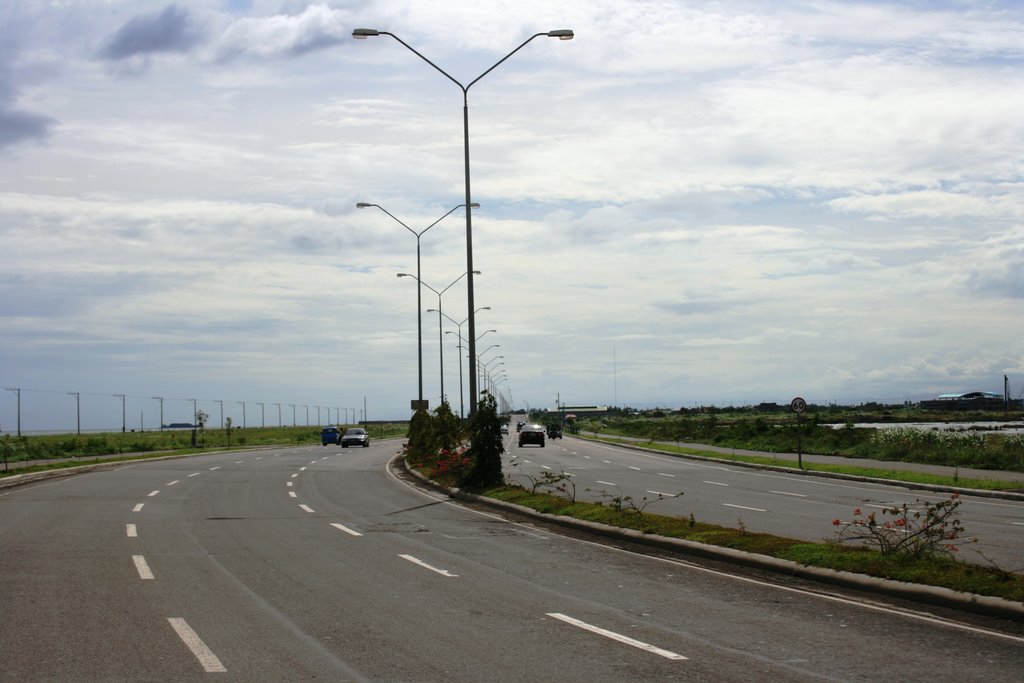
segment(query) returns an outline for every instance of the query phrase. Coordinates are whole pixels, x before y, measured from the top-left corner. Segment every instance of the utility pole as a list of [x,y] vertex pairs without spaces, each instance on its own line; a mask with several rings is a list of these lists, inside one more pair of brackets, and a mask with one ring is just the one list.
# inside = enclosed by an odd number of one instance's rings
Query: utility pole
[[220,421],[221,429],[225,428],[224,427],[224,421],[223,406],[224,400],[214,400],[219,404],[220,414]]
[[164,425],[164,416],[163,405],[164,397],[154,396],[153,399],[159,401],[160,409],[160,431],[163,431]]
[[120,398],[122,401],[122,433],[126,433],[126,398],[125,394],[112,394],[116,398]]
[[67,392],[67,394],[76,398],[76,434],[80,436],[81,433],[80,428],[80,392]]
[[6,390],[11,391],[16,393],[17,401],[17,435],[20,439],[21,435],[20,402],[20,395],[21,389],[16,387],[5,387]]

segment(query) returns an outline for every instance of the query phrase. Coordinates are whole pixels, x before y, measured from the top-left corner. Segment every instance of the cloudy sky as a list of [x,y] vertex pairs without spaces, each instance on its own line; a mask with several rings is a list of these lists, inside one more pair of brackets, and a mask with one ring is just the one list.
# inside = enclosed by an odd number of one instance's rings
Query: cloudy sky
[[[355,27],[387,29],[465,85],[534,33],[573,28],[575,40],[536,39],[469,89],[473,202],[475,297],[483,351],[516,407],[555,403],[680,406],[786,402],[798,394],[813,402],[905,401],[968,390],[1000,391],[1006,373],[1015,397],[1024,387],[1024,9],[1019,2],[688,2],[681,0],[379,0],[306,2],[299,0],[6,0],[0,11],[0,383],[22,389],[22,429],[75,428],[75,392],[80,392],[83,426],[120,426],[123,393],[130,427],[158,424],[157,396],[165,396],[165,422],[190,420],[192,397],[217,420],[220,407],[239,424],[244,400],[250,424],[269,423],[305,420],[305,407],[367,408],[369,418],[406,418],[417,389],[416,284],[396,272],[416,273],[416,238],[380,209],[356,209],[356,202],[377,203],[418,233],[464,201],[461,90],[390,36],[352,40]],[[422,280],[440,291],[466,272],[465,219],[460,209],[422,235]],[[424,394],[434,408],[441,393],[437,316],[423,313]],[[457,335],[444,335],[444,391],[458,411]],[[465,278],[445,291],[442,310],[458,322],[467,318]],[[15,428],[16,393],[0,393],[0,430]],[[437,308],[437,297],[425,290],[423,308]]]

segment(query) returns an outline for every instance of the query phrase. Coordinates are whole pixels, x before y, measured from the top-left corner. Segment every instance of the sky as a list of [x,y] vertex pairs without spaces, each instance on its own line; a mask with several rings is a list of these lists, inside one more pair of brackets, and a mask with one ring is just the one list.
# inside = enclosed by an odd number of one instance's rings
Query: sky
[[[468,89],[474,271],[477,347],[509,406],[549,408],[556,404],[680,407],[786,403],[798,395],[813,403],[902,402],[967,391],[1024,390],[1024,2],[689,2],[682,0],[379,0],[306,2],[301,0],[5,0],[0,7],[0,385],[20,391],[22,430],[156,427],[163,396],[164,422],[191,421],[192,401],[218,421],[274,424],[338,418],[405,419],[418,392],[417,284],[416,246],[420,231],[421,281],[443,293],[440,342],[436,294],[422,290],[423,397],[435,408],[443,391],[457,413],[472,368],[460,356],[457,331],[467,336],[466,227],[465,203],[462,89],[535,33],[572,28],[573,41],[539,36]],[[0,391],[0,432],[16,429],[18,391]],[[389,31],[390,35],[353,40],[356,27]]]

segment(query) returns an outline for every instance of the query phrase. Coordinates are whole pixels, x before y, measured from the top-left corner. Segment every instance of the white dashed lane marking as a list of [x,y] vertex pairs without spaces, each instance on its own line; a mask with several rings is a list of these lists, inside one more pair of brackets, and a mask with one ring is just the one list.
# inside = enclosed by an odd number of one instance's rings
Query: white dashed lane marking
[[144,557],[140,555],[133,555],[132,559],[139,575],[140,579],[149,580],[154,579],[154,576],[147,563]]
[[434,567],[419,559],[409,555],[401,554],[398,556],[412,563],[449,578],[458,578],[458,575],[453,574],[445,570]]
[[205,672],[226,672],[227,670],[218,658],[187,623],[183,618],[171,617],[168,621],[177,634],[197,659]]
[[587,623],[560,613],[550,613],[546,615],[588,631],[651,653],[668,659],[680,661],[689,659],[687,657],[671,652],[623,635]]

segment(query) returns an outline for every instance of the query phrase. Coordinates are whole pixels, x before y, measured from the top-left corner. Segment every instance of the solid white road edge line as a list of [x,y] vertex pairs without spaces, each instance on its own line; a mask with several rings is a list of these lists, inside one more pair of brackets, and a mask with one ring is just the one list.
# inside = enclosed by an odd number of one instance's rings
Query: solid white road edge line
[[339,523],[331,523],[331,526],[351,535],[357,537],[362,536],[362,534],[347,527]]
[[142,555],[133,555],[132,558],[140,578],[146,580],[154,579],[154,576],[147,563]]
[[399,554],[400,557],[408,561],[447,577],[456,578],[459,576],[449,572],[446,570],[436,568],[412,556],[403,554]]
[[547,616],[557,619],[591,632],[608,638],[652,653],[668,659],[680,661],[689,659],[686,657],[678,654],[599,627],[595,626],[560,613],[547,613]]
[[168,621],[177,634],[197,659],[205,672],[226,672],[227,670],[218,658],[187,623],[183,618],[169,617]]

